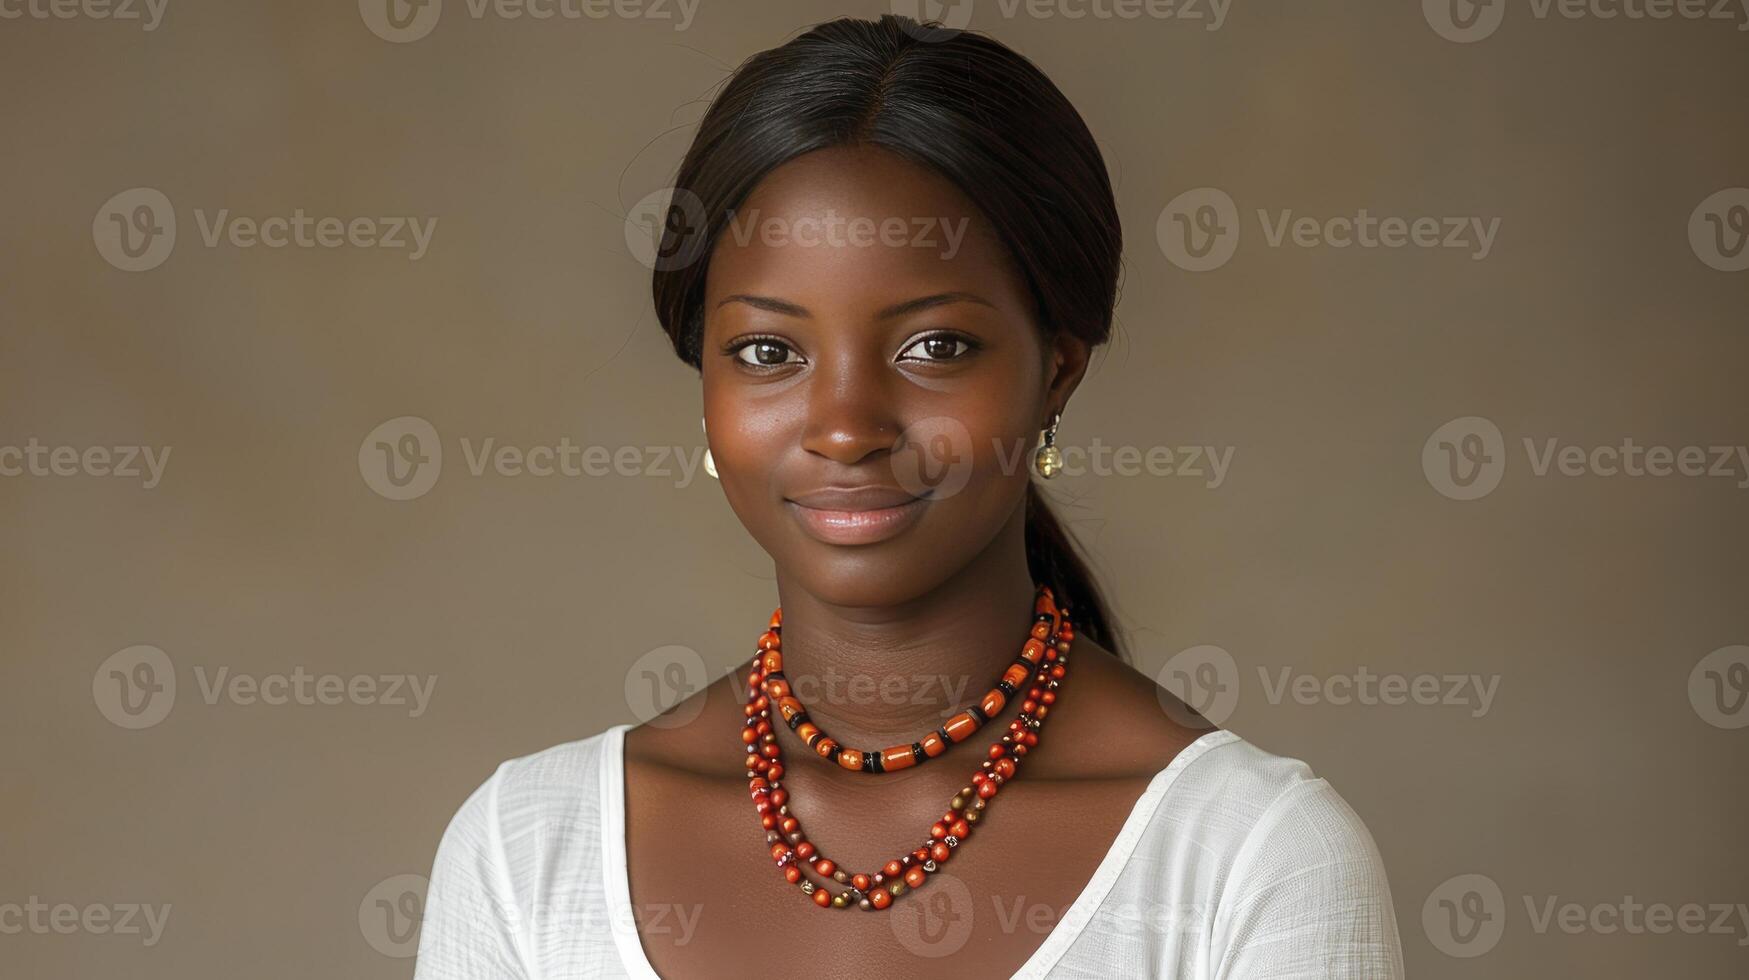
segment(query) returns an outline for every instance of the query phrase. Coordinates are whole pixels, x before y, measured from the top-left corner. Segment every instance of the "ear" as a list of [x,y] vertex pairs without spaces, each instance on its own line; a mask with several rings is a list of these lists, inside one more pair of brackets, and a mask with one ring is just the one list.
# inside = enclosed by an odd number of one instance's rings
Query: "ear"
[[1045,400],[1046,414],[1040,425],[1048,425],[1050,412],[1063,410],[1088,369],[1092,347],[1085,341],[1066,330],[1060,330],[1047,349],[1045,366],[1047,382]]

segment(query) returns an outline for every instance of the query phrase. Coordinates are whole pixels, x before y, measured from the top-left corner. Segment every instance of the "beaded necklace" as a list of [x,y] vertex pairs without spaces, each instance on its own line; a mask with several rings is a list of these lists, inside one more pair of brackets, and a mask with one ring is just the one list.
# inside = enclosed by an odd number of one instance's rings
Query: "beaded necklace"
[[[842,746],[812,722],[782,673],[781,608],[775,609],[748,670],[748,696],[741,738],[746,748],[750,795],[779,872],[822,908],[887,909],[896,898],[922,885],[965,841],[1002,785],[1017,774],[1018,762],[1039,743],[1040,732],[1065,675],[1074,629],[1067,612],[1058,608],[1051,588],[1041,584],[1036,587],[1033,627],[1018,656],[983,699],[916,741],[873,752]],[[875,873],[850,873],[825,856],[804,836],[799,820],[790,812],[781,750],[772,724],[771,709],[775,704],[784,722],[816,753],[854,771],[873,773],[894,771],[922,763],[968,737],[1003,708],[1024,682],[1028,684],[1019,715],[993,745],[969,784],[953,797],[944,816],[930,826],[928,839],[916,849],[890,861]],[[834,891],[807,878],[803,866],[847,888]]]

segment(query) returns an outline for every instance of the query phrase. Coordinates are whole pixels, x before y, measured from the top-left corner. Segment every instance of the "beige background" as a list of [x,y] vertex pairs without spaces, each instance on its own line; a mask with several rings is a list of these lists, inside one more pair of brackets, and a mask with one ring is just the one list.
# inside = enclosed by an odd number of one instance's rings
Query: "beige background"
[[[714,675],[740,663],[775,598],[769,565],[706,476],[470,476],[460,442],[701,448],[697,378],[668,351],[621,218],[669,179],[712,86],[740,59],[831,13],[880,14],[881,3],[703,2],[692,21],[477,18],[451,0],[429,36],[399,44],[377,37],[352,2],[243,4],[171,0],[157,28],[93,18],[0,20],[4,272],[0,274],[0,446],[171,446],[162,484],[91,475],[0,478],[0,903],[170,904],[161,942],[105,933],[0,935],[0,974],[9,977],[408,977],[414,961],[372,947],[373,886],[425,872],[449,814],[499,761],[639,717],[627,675],[649,650],[680,644]],[[1749,707],[1708,721],[1689,675],[1710,651],[1749,642],[1749,493],[1735,477],[1534,476],[1522,444],[1736,446],[1749,442],[1749,273],[1710,269],[1687,240],[1690,213],[1715,190],[1749,185],[1744,22],[1543,17],[1516,3],[1491,37],[1445,40],[1418,4],[1232,4],[1223,22],[1026,16],[980,1],[970,20],[1036,60],[1076,103],[1108,154],[1129,247],[1119,330],[1063,419],[1064,445],[1230,446],[1233,464],[1220,487],[1189,476],[1068,476],[1049,490],[1093,554],[1144,671],[1205,643],[1232,656],[1241,695],[1225,724],[1263,747],[1310,761],[1366,818],[1387,861],[1412,976],[1742,977],[1749,960],[1742,920],[1731,934],[1537,933],[1525,903],[1749,903],[1749,729]],[[1500,219],[1492,250],[1268,247],[1256,209]],[[205,247],[196,212],[438,218],[429,250]],[[199,680],[219,670],[256,676],[309,674],[435,676],[430,708],[205,702]],[[1499,685],[1492,705],[1272,703],[1257,670],[1314,676],[1479,674]],[[367,432],[406,414],[428,420],[443,440],[443,475],[423,497],[397,502],[372,491],[356,457]],[[1174,267],[1154,235],[1168,200],[1207,185],[1234,198],[1243,229],[1232,260],[1207,273]],[[1422,445],[1447,420],[1487,417],[1505,436],[1505,478],[1481,500],[1449,500],[1422,469]],[[179,236],[166,262],[138,273],[105,262],[91,227],[108,198],[141,186],[173,201]],[[128,731],[100,711],[105,659],[137,643],[160,647],[175,665],[175,706],[158,725]],[[1505,933],[1477,957],[1442,953],[1421,912],[1456,875],[1496,882]]]

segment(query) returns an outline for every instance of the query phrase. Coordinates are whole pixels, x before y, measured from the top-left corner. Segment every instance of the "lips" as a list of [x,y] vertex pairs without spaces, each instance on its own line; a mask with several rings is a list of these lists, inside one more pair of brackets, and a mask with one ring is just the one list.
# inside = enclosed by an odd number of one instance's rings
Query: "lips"
[[896,487],[865,486],[861,487],[827,487],[796,494],[785,499],[805,533],[824,543],[839,545],[869,544],[893,538],[912,526],[921,516],[929,500]]
[[917,495],[896,487],[871,485],[856,487],[827,487],[791,495],[786,499],[806,507],[831,511],[867,511],[900,506],[919,499]]

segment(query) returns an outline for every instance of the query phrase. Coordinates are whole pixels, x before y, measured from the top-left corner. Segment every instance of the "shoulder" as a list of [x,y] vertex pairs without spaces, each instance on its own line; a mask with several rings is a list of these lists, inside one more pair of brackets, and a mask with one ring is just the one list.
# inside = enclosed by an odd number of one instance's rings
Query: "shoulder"
[[470,794],[453,814],[440,842],[437,863],[501,864],[514,877],[517,870],[551,855],[555,849],[567,849],[587,859],[598,846],[602,795],[617,788],[604,785],[605,751],[611,742],[617,744],[619,725],[582,738],[502,761]]
[[599,904],[602,851],[600,821],[604,753],[616,731],[612,729],[503,762],[468,795],[450,819],[436,851],[424,904],[415,980],[458,980],[475,977],[523,978],[537,975],[544,926],[540,918],[559,910]]
[[1205,893],[1219,960],[1236,976],[1314,975],[1402,976],[1401,953],[1389,885],[1381,855],[1364,821],[1330,783],[1297,758],[1274,754],[1232,733],[1221,730],[1191,745],[1163,806],[1171,819],[1165,823],[1197,850],[1209,891]]
[[613,726],[586,737],[554,745],[544,749],[502,761],[469,798],[458,813],[484,810],[494,801],[500,810],[511,814],[553,806],[574,806],[586,800],[593,801],[599,793],[604,751],[610,741],[616,741],[623,726]]
[[1231,869],[1230,878],[1241,882],[1252,879],[1268,863],[1277,871],[1284,860],[1303,863],[1338,861],[1381,867],[1376,845],[1364,821],[1328,781],[1316,775],[1305,761],[1265,750],[1231,731],[1209,732],[1184,750],[1172,766],[1178,769],[1161,804],[1171,826],[1191,833],[1205,854],[1221,856]]

